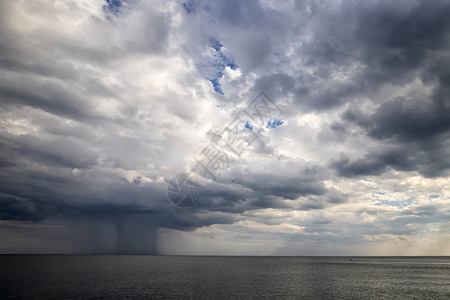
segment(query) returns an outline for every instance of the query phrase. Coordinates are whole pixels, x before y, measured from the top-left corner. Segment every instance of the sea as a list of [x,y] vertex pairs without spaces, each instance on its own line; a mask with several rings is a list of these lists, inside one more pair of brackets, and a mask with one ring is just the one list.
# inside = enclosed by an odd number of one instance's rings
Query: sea
[[0,255],[1,276],[0,280],[1,299],[450,299],[450,257],[268,257],[208,256],[162,256],[140,255]]

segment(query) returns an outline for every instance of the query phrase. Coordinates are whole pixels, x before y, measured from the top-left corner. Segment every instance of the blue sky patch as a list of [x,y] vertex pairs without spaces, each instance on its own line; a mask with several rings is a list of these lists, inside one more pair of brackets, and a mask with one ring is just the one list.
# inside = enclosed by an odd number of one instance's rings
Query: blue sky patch
[[116,15],[120,14],[122,10],[124,7],[137,1],[138,0],[105,0],[106,4],[104,5],[103,6],[103,10],[109,12],[110,12]]
[[209,42],[209,48],[206,55],[206,62],[201,64],[197,64],[198,69],[203,75],[206,79],[212,83],[215,92],[219,94],[224,95],[223,91],[220,84],[220,80],[223,76],[223,72],[226,67],[230,67],[232,70],[236,70],[238,67],[231,58],[227,57],[223,52],[223,45],[216,38],[211,38]]
[[219,82],[219,78],[214,78],[216,79],[210,79],[210,81],[212,84],[215,92],[219,94],[224,95],[223,91],[222,90]]
[[122,0],[106,0],[106,5],[103,6],[103,9],[106,10],[107,10],[115,14],[117,14],[119,13],[122,6],[123,5]]
[[433,195],[429,195],[429,197],[427,198],[432,199],[439,198],[440,196],[441,195],[434,194]]
[[250,130],[253,130],[253,126],[247,121],[246,120],[245,127],[246,128]]
[[190,0],[182,4],[184,10],[189,14],[193,13],[194,12],[196,7],[195,8],[195,4],[194,1]]
[[379,202],[374,205],[382,206],[384,205],[391,206],[395,206],[401,208],[406,207],[410,205],[414,202],[416,198],[414,197],[410,197],[410,198],[403,200],[398,201],[396,200],[391,201],[387,200],[379,200]]
[[210,46],[217,51],[220,51],[223,46],[219,41],[213,38],[210,39],[210,44],[211,44]]
[[273,119],[267,122],[267,124],[266,128],[272,129],[280,126],[285,122],[283,121],[282,121],[276,118],[273,118]]

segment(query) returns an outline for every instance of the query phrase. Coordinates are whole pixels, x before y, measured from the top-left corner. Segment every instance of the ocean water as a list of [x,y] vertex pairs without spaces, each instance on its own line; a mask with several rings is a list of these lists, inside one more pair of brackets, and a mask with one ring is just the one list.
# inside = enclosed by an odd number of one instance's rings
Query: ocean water
[[125,298],[138,299],[207,299],[450,299],[450,257],[266,257],[225,257],[203,256],[160,256],[132,255],[128,256],[102,255],[1,255],[1,299],[121,299]]

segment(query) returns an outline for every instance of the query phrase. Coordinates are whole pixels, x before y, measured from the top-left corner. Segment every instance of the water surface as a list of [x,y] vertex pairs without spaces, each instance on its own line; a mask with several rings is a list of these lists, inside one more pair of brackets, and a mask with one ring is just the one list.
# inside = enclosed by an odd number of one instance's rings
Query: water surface
[[102,255],[1,255],[1,299],[35,299],[39,298],[64,299],[96,299],[101,298],[120,299],[124,298],[227,299],[273,299],[277,298],[304,299],[450,299],[450,257],[266,257],[225,257],[203,256],[146,256],[132,255],[128,256]]

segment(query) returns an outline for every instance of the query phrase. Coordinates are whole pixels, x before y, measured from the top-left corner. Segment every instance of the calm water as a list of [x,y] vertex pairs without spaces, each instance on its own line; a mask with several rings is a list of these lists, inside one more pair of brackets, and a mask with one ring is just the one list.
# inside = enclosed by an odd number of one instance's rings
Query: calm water
[[406,258],[394,257],[384,258],[362,257],[353,258],[345,257],[216,257],[194,256],[107,256],[75,255],[1,255],[1,299],[19,298],[23,299],[50,298],[56,299],[67,298],[111,298],[115,299],[124,298],[244,299],[248,298],[333,299],[450,299],[450,257],[436,257]]

